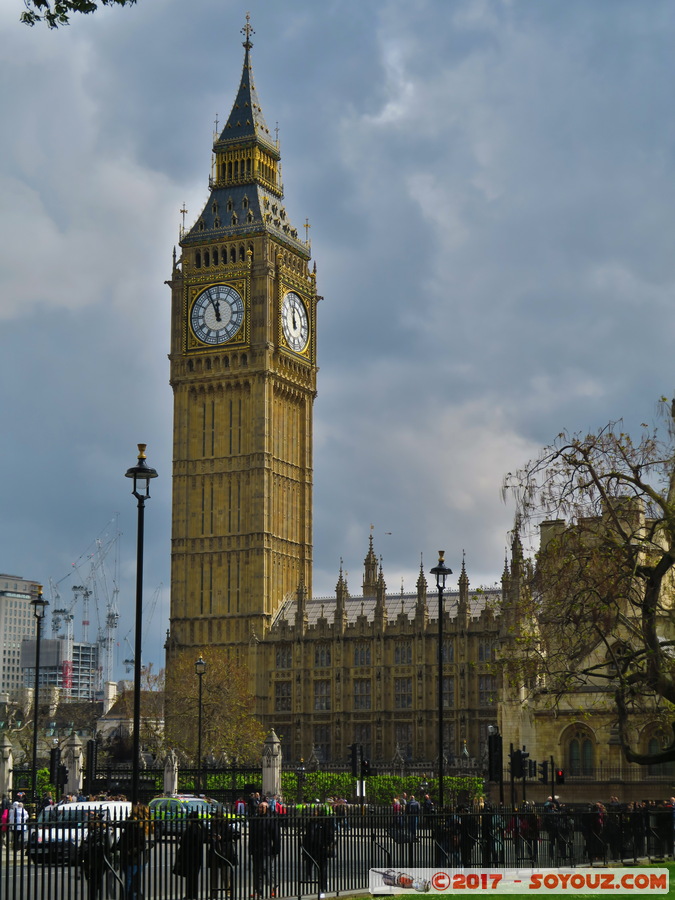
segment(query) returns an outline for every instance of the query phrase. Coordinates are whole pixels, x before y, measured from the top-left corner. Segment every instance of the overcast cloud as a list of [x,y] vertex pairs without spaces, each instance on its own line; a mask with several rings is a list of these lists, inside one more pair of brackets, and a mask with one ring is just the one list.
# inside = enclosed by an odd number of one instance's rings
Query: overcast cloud
[[314,594],[332,593],[342,557],[352,592],[358,594],[371,523],[389,590],[412,589],[422,553],[429,567],[441,547],[458,573],[464,549],[471,584],[493,584],[501,572],[514,510],[500,501],[501,479],[564,429],[584,430],[623,416],[629,428],[653,416],[657,397],[673,392],[675,183],[673,88],[675,81],[675,5],[669,0],[404,0],[284,0],[190,0],[141,0],[131,9],[107,9],[54,32],[20,25],[21,0],[6,0],[0,11],[0,84],[4,119],[0,137],[0,327],[2,516],[0,520],[0,571],[59,585],[64,600],[86,574],[94,544],[121,529],[118,676],[133,640],[136,508],[123,472],[135,462],[137,441],[147,441],[149,463],[160,471],[146,513],[144,661],[161,666],[169,603],[172,396],[168,376],[171,256],[185,202],[191,225],[206,200],[214,120],[227,118],[241,76],[244,13],[251,12],[254,77],[268,125],[279,124],[287,210],[299,231],[309,218],[319,289],[319,393],[315,408]]

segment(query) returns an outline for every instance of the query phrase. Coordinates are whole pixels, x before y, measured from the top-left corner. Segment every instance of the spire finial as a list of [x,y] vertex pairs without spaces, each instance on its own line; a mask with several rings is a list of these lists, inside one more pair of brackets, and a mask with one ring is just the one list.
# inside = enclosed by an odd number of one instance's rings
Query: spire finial
[[245,35],[246,40],[243,43],[244,48],[248,51],[253,47],[252,43],[250,40],[250,36],[256,33],[250,24],[250,14],[248,11],[246,14],[246,25],[241,29],[241,33]]

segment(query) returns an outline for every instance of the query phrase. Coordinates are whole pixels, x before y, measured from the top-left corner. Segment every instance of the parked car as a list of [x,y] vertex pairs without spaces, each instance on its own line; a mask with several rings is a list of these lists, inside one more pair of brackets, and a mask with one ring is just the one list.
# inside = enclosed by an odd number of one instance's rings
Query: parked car
[[101,817],[114,830],[110,840],[115,841],[119,835],[120,829],[114,827],[115,823],[128,819],[131,813],[131,803],[127,801],[81,801],[60,804],[44,808],[37,817],[37,825],[30,831],[27,847],[27,853],[30,860],[35,863],[76,863],[78,850],[87,835],[89,825],[94,814]]
[[175,795],[177,796],[159,797],[152,799],[149,804],[150,816],[155,828],[155,834],[168,836],[181,834],[185,830],[189,814],[196,812],[201,820],[208,823],[213,815],[220,809],[221,805],[211,799],[189,795]]

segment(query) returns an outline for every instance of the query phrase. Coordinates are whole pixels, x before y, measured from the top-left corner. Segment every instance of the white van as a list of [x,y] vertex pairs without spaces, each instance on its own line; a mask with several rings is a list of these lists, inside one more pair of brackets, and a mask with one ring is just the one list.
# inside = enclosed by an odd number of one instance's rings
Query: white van
[[87,835],[89,823],[93,814],[100,815],[104,821],[111,823],[111,840],[115,841],[119,835],[120,829],[113,827],[115,823],[128,819],[131,813],[131,805],[130,801],[106,800],[95,800],[64,803],[44,808],[38,815],[37,824],[29,834],[27,850],[29,859],[36,863],[42,862],[51,863],[57,862],[76,863],[78,849]]

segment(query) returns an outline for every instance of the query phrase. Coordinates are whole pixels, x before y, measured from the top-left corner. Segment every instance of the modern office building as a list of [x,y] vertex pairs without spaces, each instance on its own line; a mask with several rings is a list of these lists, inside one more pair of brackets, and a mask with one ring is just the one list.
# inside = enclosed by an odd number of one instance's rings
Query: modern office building
[[5,695],[11,700],[16,700],[24,683],[24,674],[21,663],[21,647],[24,637],[34,638],[36,633],[36,623],[31,602],[37,593],[40,586],[35,582],[14,575],[0,574],[0,658],[1,662],[0,681],[0,694]]

